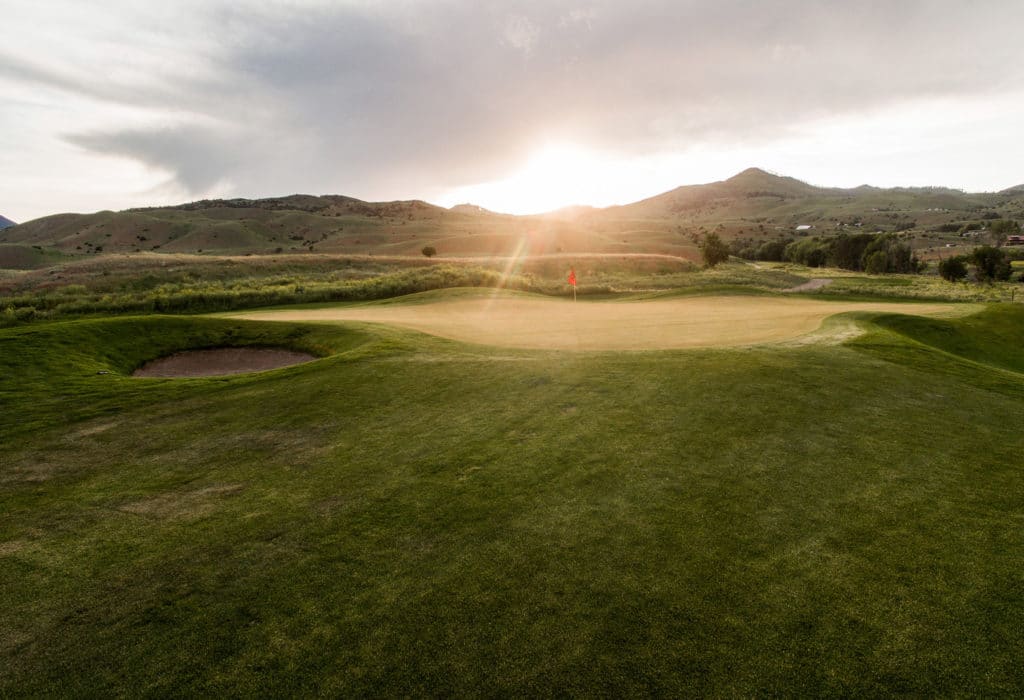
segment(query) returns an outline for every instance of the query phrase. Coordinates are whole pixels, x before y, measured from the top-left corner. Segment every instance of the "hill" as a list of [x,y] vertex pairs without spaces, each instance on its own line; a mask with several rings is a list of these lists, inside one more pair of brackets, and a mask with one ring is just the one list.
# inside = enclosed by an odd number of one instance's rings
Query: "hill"
[[696,259],[695,239],[703,232],[717,230],[725,239],[742,238],[753,242],[796,235],[798,225],[804,235],[833,235],[848,230],[907,232],[916,248],[937,249],[958,240],[961,227],[999,218],[1024,218],[1024,186],[995,193],[972,194],[941,187],[879,188],[866,185],[849,189],[821,187],[752,167],[727,180],[678,188],[631,204],[605,208],[571,207],[537,216],[512,216],[466,203],[447,209],[421,201],[368,202],[340,195],[319,196],[296,194],[277,198],[204,200],[172,206],[49,216],[0,231],[0,244],[27,246],[67,255],[150,252],[231,255],[323,252],[337,254],[417,256],[424,245],[432,245],[442,257],[569,253],[652,253]]
[[727,180],[707,184],[683,186],[650,198],[616,208],[619,212],[649,215],[677,215],[699,210],[717,200],[770,199],[780,200],[815,197],[833,196],[841,194],[843,190],[830,190],[816,187],[790,177],[778,176],[756,168],[750,168]]
[[16,225],[15,222],[1,215],[0,216],[0,229],[8,228]]

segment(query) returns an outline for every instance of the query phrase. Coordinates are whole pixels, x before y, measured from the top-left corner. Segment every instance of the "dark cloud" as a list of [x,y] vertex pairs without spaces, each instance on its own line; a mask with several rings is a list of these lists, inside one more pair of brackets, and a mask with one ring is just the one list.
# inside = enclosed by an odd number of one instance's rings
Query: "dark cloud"
[[238,168],[250,166],[243,139],[236,134],[226,134],[195,127],[184,127],[155,130],[128,130],[111,133],[87,133],[70,135],[66,139],[74,144],[101,154],[127,156],[149,166],[170,170],[179,184],[190,192],[201,193],[210,190],[232,175]]
[[[688,148],[692,144],[759,142],[799,130],[810,118],[866,112],[911,99],[987,94],[1024,87],[1021,52],[1014,35],[1024,23],[1024,4],[997,2],[854,1],[841,3],[786,0],[771,3],[661,0],[645,2],[401,2],[319,7],[265,5],[213,7],[204,18],[217,47],[209,50],[210,75],[142,89],[139,104],[167,112],[168,127],[149,131],[130,128],[68,136],[73,143],[98,152],[123,155],[172,172],[182,186],[198,195],[223,182],[241,194],[257,195],[295,191],[335,191],[367,196],[427,192],[498,177],[544,140],[568,140],[630,155]],[[88,89],[93,98],[131,101],[134,87],[102,82]],[[22,77],[75,90],[67,76],[20,67]]]

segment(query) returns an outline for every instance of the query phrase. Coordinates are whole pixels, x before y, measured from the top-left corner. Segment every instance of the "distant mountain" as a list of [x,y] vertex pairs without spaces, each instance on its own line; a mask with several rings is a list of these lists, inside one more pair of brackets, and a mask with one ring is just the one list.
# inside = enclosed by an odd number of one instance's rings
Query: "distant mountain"
[[16,225],[16,223],[5,217],[0,215],[0,229],[8,228]]
[[454,213],[456,213],[479,215],[492,215],[496,213],[478,205],[467,203],[464,203],[451,206],[448,210]]
[[372,203],[341,195],[327,195],[319,196],[296,194],[283,197],[259,199],[247,199],[243,198],[203,200],[167,207],[132,208],[129,212],[156,212],[168,210],[196,211],[229,210],[300,211],[330,216],[345,214],[362,214],[372,216],[396,215],[412,211],[435,210],[442,210],[442,208],[420,200],[381,202]]
[[716,230],[727,239],[739,238],[754,241],[799,235],[832,235],[846,230],[910,232],[924,246],[941,235],[954,238],[963,224],[998,218],[1024,219],[1024,185],[995,193],[972,194],[941,187],[881,188],[865,185],[850,189],[821,187],[752,167],[726,180],[678,188],[631,204],[606,208],[570,207],[536,216],[502,215],[472,204],[461,204],[447,209],[421,201],[368,202],[341,195],[314,196],[298,194],[274,198],[204,200],[171,206],[89,214],[58,214],[0,230],[0,243],[9,251],[72,255],[123,253],[283,254],[317,252],[338,254],[419,256],[425,244],[435,247],[439,258],[458,256],[563,253],[655,253],[696,258],[695,238],[703,231]]
[[791,177],[779,176],[757,168],[750,168],[726,180],[707,184],[683,186],[641,201],[619,207],[620,211],[649,214],[683,214],[701,209],[716,201],[735,199],[755,199],[778,200],[842,195],[843,190],[816,187]]

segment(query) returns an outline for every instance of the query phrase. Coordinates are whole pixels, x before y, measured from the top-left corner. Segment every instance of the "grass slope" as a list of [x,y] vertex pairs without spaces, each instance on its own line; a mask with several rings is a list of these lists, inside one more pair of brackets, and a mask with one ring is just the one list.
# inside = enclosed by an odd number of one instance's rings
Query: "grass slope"
[[[630,353],[565,354],[483,349],[396,330],[155,317],[67,322],[0,330],[0,443],[0,695],[361,694],[813,694],[1020,695],[1023,691],[1024,600],[1020,410],[1024,387],[1019,360],[1024,314],[1019,308],[997,308],[964,320],[948,321],[863,316],[868,334],[849,346]],[[136,364],[174,348],[223,344],[291,345],[325,357],[307,365],[242,378],[138,381],[125,376]]]

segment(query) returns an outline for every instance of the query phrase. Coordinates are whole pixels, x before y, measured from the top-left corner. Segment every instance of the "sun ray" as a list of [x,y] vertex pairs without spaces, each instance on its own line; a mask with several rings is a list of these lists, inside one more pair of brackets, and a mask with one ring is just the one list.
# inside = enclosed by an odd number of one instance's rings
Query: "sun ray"
[[491,291],[488,307],[501,292],[506,288],[508,281],[511,277],[522,269],[522,265],[527,255],[529,246],[528,241],[526,236],[522,236],[518,240],[512,254],[507,258],[498,283]]

